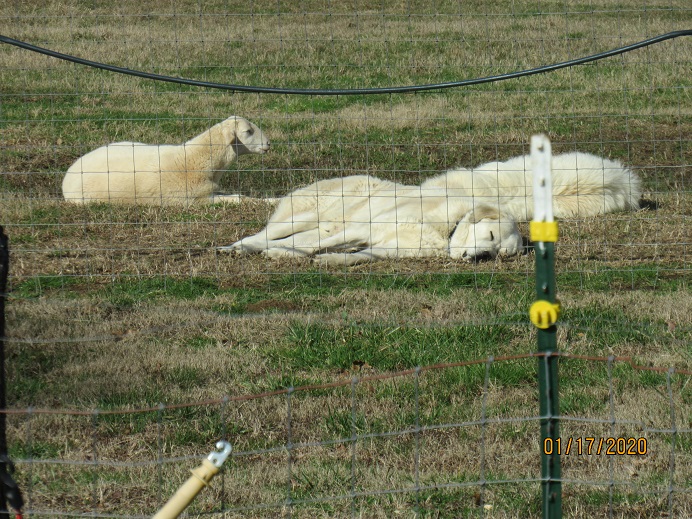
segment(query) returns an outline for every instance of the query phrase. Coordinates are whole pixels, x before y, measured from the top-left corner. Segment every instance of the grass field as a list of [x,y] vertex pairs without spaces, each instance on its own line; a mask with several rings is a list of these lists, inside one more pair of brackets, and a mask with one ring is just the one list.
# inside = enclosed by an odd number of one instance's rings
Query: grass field
[[[345,269],[218,254],[214,249],[262,228],[273,207],[262,201],[188,208],[63,204],[60,187],[65,169],[85,151],[118,140],[179,144],[233,113],[260,124],[273,142],[268,155],[240,157],[222,179],[225,191],[257,196],[280,195],[316,179],[364,172],[413,184],[454,165],[470,166],[527,152],[531,134],[547,133],[555,151],[582,150],[622,160],[642,176],[645,202],[641,211],[561,222],[556,271],[563,316],[558,338],[561,351],[584,357],[632,356],[634,364],[664,371],[634,369],[629,362],[564,359],[560,365],[562,437],[646,437],[647,455],[563,455],[564,517],[684,517],[692,515],[692,392],[689,374],[666,374],[665,369],[692,370],[692,297],[689,290],[692,145],[691,39],[680,38],[610,59],[542,75],[460,89],[406,95],[296,96],[233,93],[160,83],[80,67],[4,45],[0,49],[0,222],[11,241],[10,293],[7,309],[7,361],[10,453],[30,508],[37,517],[151,516],[221,436],[233,442],[235,454],[218,484],[203,492],[190,510],[206,517],[540,517],[540,460],[536,359],[486,360],[534,352],[537,338],[526,314],[534,297],[533,254],[475,264],[439,259],[382,262]],[[357,2],[174,1],[52,2],[41,8],[14,1],[0,7],[3,35],[89,59],[162,74],[236,84],[306,88],[349,88],[436,83],[504,73],[592,54],[692,25],[692,11],[683,1],[624,1],[459,2],[411,3],[385,0],[368,7]]]

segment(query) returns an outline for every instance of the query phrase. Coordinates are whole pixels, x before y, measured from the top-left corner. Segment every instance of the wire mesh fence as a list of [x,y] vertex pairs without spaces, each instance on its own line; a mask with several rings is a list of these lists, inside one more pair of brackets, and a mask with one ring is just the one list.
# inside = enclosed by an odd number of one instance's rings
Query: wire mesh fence
[[[8,397],[11,447],[36,515],[146,516],[167,497],[186,469],[221,436],[231,440],[237,451],[220,487],[195,505],[198,512],[225,516],[457,516],[522,517],[538,515],[538,425],[533,358],[483,363],[367,380],[424,366],[512,356],[536,349],[525,312],[533,298],[533,260],[525,217],[516,222],[528,248],[518,255],[471,263],[445,254],[422,258],[393,258],[352,266],[316,264],[302,259],[225,254],[216,250],[263,230],[279,198],[317,181],[363,174],[415,186],[454,168],[473,168],[527,154],[531,134],[546,133],[556,154],[582,152],[622,163],[641,180],[641,209],[561,217],[556,270],[564,321],[558,336],[560,349],[578,357],[632,356],[641,365],[676,368],[670,375],[619,367],[619,363],[569,359],[561,405],[564,438],[647,438],[647,456],[564,456],[565,516],[608,513],[612,516],[690,515],[690,422],[689,359],[691,300],[689,295],[690,139],[690,39],[679,36],[619,55],[542,74],[456,88],[372,95],[296,95],[231,91],[149,80],[69,63],[10,45],[0,45],[0,220],[12,243],[8,323]],[[584,57],[690,27],[692,12],[685,2],[536,2],[437,2],[423,6],[398,3],[189,2],[69,2],[37,8],[15,1],[0,7],[4,36],[63,53],[134,70],[215,83],[309,89],[350,89],[432,84],[495,76]],[[246,196],[237,203],[160,205],[107,203],[73,204],[63,201],[64,174],[79,157],[108,143],[182,144],[234,114],[255,123],[272,143],[267,152],[238,156],[219,172],[219,192]],[[310,389],[236,402],[217,402],[219,395],[257,395],[306,386]],[[355,375],[360,381],[332,388],[311,388]]]
[[[402,95],[303,97],[203,90],[134,78],[64,63],[8,46],[3,46],[4,114],[3,176],[8,224],[17,227],[16,239],[26,241],[25,252],[15,246],[34,265],[62,248],[55,237],[71,240],[63,261],[47,261],[42,275],[107,279],[118,269],[123,274],[208,276],[236,281],[283,271],[274,263],[230,261],[210,253],[215,245],[228,245],[259,227],[273,208],[249,202],[238,207],[196,209],[191,213],[163,210],[51,206],[49,200],[61,200],[63,174],[76,158],[106,143],[122,140],[160,144],[184,142],[234,112],[260,125],[272,140],[272,151],[261,156],[239,157],[221,179],[223,191],[263,197],[283,195],[314,180],[364,173],[413,185],[453,167],[470,167],[527,153],[528,135],[546,131],[555,143],[556,152],[579,151],[620,159],[643,178],[647,212],[611,215],[594,221],[570,217],[563,245],[564,269],[584,278],[584,272],[605,270],[621,284],[637,285],[642,277],[655,284],[660,276],[676,278],[687,270],[686,201],[689,140],[688,87],[682,71],[689,65],[689,45],[683,37],[576,68],[469,88]],[[214,81],[310,88],[373,87],[446,81],[494,75],[589,54],[683,27],[690,10],[655,6],[649,9],[546,5],[544,10],[531,6],[465,7],[453,2],[419,10],[382,3],[377,10],[348,5],[323,7],[262,4],[249,8],[181,2],[166,6],[125,5],[118,11],[95,4],[85,11],[69,7],[38,13],[8,7],[4,18],[13,24],[15,37],[98,61],[165,74]],[[527,271],[521,261],[505,268]],[[25,203],[26,198],[42,200],[42,207]],[[150,228],[132,233],[145,220]],[[50,19],[50,31],[36,21]]]
[[187,513],[236,517],[389,517],[393,515],[527,517],[540,514],[540,450],[561,450],[566,516],[686,516],[690,510],[690,473],[688,388],[690,374],[640,367],[627,358],[561,357],[563,413],[561,443],[541,445],[534,392],[536,363],[545,360],[539,355],[521,355],[425,367],[387,374],[369,374],[365,367],[356,376],[325,384],[295,387],[204,402],[126,410],[14,410],[8,417],[21,472],[25,474],[33,517],[56,516],[144,517],[152,514],[173,492],[199,462],[200,446],[211,445],[220,437],[228,437],[234,446],[231,462],[211,489],[201,494]]

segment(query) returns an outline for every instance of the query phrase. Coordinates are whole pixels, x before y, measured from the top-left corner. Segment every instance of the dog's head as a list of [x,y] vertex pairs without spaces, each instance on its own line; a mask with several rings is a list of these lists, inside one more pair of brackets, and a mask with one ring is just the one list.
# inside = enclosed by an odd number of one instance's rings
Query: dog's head
[[485,206],[480,206],[465,215],[463,219],[459,221],[449,240],[449,251],[452,258],[470,261],[476,261],[495,258],[498,254],[509,256],[515,255],[522,249],[522,238],[515,221],[512,217],[491,207]]
[[253,153],[263,154],[267,152],[270,148],[270,141],[258,126],[251,122],[241,117],[232,116],[221,123],[224,137],[227,145],[232,145],[234,152],[238,155]]

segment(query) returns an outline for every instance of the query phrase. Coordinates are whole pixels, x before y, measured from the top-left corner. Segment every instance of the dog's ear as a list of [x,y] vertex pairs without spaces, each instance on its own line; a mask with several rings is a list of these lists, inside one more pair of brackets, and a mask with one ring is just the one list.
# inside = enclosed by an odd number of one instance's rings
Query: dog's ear
[[471,224],[475,224],[485,219],[501,220],[501,215],[500,210],[491,206],[482,205],[477,206],[464,217],[464,220],[466,220]]

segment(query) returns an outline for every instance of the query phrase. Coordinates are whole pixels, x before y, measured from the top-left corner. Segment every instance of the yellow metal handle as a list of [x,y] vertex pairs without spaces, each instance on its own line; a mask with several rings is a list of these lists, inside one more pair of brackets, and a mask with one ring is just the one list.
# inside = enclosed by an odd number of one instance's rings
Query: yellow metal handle
[[158,512],[153,519],[174,519],[178,517],[199,493],[204,486],[207,486],[211,479],[218,473],[220,469],[207,459],[203,459],[202,465],[192,470],[192,475],[178,490],[164,506]]
[[203,487],[207,486],[213,477],[219,472],[222,465],[231,453],[233,447],[227,442],[222,440],[216,443],[216,451],[212,451],[207,458],[202,461],[202,465],[192,470],[192,475],[178,490],[152,519],[174,519],[178,517],[193,500]]

